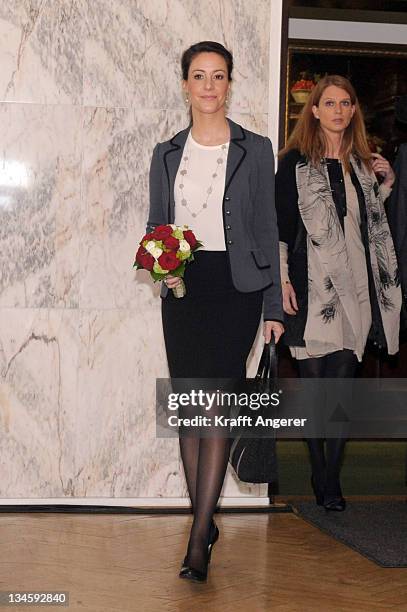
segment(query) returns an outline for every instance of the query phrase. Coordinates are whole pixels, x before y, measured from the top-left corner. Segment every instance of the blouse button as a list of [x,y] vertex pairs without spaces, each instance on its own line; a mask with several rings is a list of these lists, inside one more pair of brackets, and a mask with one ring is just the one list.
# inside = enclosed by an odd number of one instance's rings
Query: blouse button
[[226,230],[231,230],[231,226],[230,225],[226,225]]
[[225,196],[224,200],[225,198],[225,201],[230,201],[230,197],[229,196]]
[[224,211],[226,212],[226,215],[231,215],[231,211],[229,210]]
[[232,240],[228,240],[227,243],[228,245],[232,245],[233,243],[233,241]]

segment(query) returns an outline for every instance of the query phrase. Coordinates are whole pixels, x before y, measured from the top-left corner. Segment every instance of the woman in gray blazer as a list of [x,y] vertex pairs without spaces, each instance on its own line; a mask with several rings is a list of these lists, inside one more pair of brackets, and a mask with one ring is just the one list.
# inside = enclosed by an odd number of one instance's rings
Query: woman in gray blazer
[[[152,231],[160,224],[188,225],[204,247],[195,253],[195,260],[187,266],[185,276],[186,296],[175,298],[171,290],[181,281],[177,277],[168,278],[162,288],[162,318],[167,356],[171,379],[240,379],[245,376],[247,358],[254,341],[263,311],[265,340],[269,342],[272,332],[277,342],[283,331],[283,316],[279,264],[278,234],[274,201],[274,159],[270,140],[247,130],[225,117],[225,111],[230,89],[233,60],[231,53],[217,42],[197,43],[184,52],[181,62],[185,100],[190,107],[191,125],[154,149],[150,174],[150,209],[147,230]],[[213,517],[224,480],[230,448],[230,439],[220,436],[184,435],[180,428],[180,449],[194,517],[186,555],[180,574],[183,579],[205,581],[212,547],[220,535]]]

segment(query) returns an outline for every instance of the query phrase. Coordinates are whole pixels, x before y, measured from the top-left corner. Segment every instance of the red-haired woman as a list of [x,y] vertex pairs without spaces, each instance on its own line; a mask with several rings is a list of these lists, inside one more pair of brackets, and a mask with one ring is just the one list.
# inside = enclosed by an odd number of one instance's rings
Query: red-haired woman
[[[354,377],[358,361],[362,359],[368,337],[379,347],[386,347],[389,354],[397,353],[398,348],[401,295],[395,254],[383,204],[391,190],[395,176],[388,162],[378,154],[372,154],[367,143],[363,117],[353,86],[343,76],[331,75],[321,79],[312,91],[285,149],[281,152],[276,181],[276,203],[279,229],[281,269],[285,318],[285,340],[298,363],[300,376],[306,378],[337,378]],[[329,510],[341,511],[346,509],[339,478],[341,460],[346,440],[342,438],[326,438],[326,449],[322,432],[318,438],[308,439],[312,472],[312,483],[317,503]],[[375,174],[384,178],[379,187]]]

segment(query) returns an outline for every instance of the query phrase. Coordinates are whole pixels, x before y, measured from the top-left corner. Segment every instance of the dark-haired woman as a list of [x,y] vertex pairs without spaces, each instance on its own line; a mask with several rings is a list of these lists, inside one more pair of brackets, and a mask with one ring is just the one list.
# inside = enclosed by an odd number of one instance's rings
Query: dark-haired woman
[[[178,299],[168,290],[178,286],[179,278],[169,278],[162,290],[162,317],[167,357],[171,378],[214,378],[239,379],[245,376],[246,361],[255,338],[263,310],[265,340],[269,341],[272,332],[277,342],[283,331],[277,224],[274,203],[273,153],[270,140],[246,130],[226,118],[225,109],[230,90],[233,61],[231,53],[218,43],[208,41],[194,45],[184,52],[182,59],[183,91],[191,113],[192,125],[154,148],[150,174],[150,209],[148,227],[150,231],[159,224],[172,223],[189,226],[205,246],[195,254],[195,261],[187,267],[185,276],[186,296]],[[180,436],[180,450],[194,517],[186,555],[180,574],[182,578],[205,581],[212,547],[219,535],[213,516],[223,484],[230,450],[229,439],[222,437]]]
[[[286,147],[281,153],[276,180],[276,201],[280,240],[281,270],[286,333],[285,339],[298,363],[300,376],[320,378],[354,377],[358,361],[362,359],[368,337],[379,347],[386,347],[389,354],[395,354],[398,349],[401,296],[395,253],[383,205],[392,188],[394,174],[388,162],[381,155],[371,153],[367,144],[363,118],[353,86],[346,78],[336,75],[324,77],[312,91]],[[326,450],[323,437],[307,440],[310,453],[313,486],[317,502],[328,510],[341,511],[346,509],[339,478],[345,438],[326,438]],[[379,187],[375,173],[384,179]]]

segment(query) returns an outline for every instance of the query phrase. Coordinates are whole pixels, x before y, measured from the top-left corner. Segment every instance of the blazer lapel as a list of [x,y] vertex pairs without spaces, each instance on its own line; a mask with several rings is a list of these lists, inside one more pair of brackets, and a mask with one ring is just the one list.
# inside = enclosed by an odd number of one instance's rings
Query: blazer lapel
[[246,138],[243,128],[239,125],[228,119],[230,130],[230,143],[227,161],[225,185],[225,194],[226,194],[231,182],[244,159],[247,152],[243,144],[241,144]]
[[164,163],[168,186],[167,218],[169,223],[174,223],[175,211],[174,188],[176,175],[180,164],[185,143],[189,133],[191,126],[176,134],[170,141],[171,147],[164,155]]

